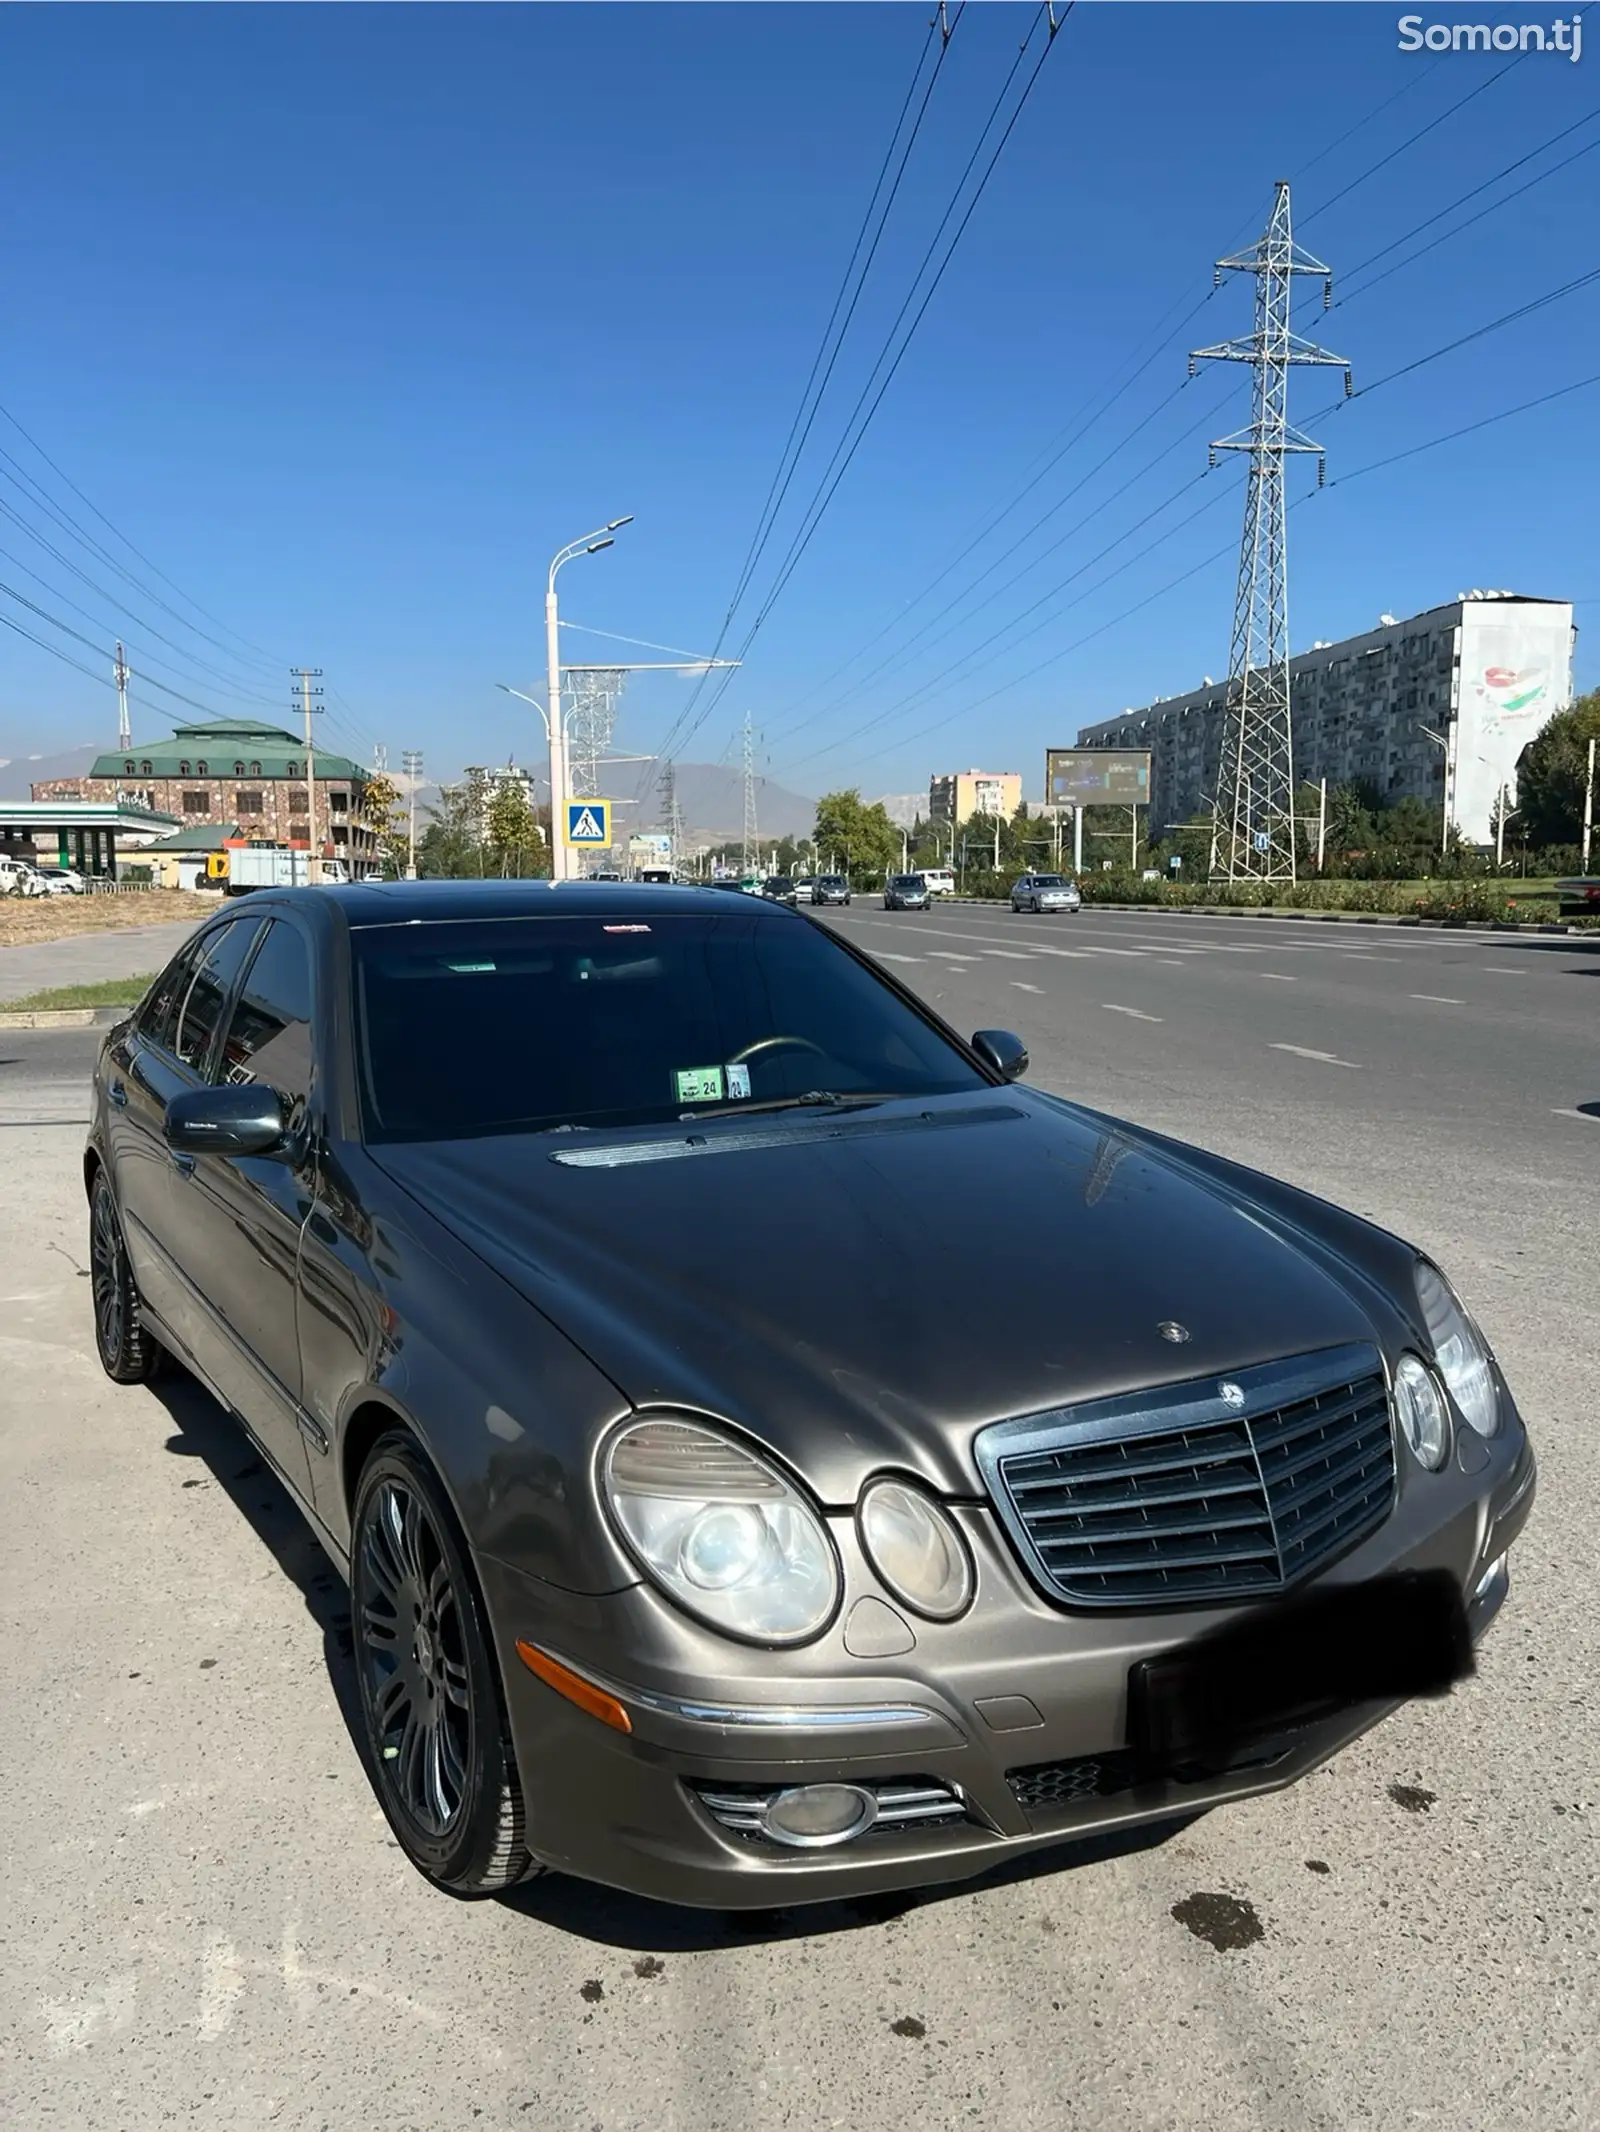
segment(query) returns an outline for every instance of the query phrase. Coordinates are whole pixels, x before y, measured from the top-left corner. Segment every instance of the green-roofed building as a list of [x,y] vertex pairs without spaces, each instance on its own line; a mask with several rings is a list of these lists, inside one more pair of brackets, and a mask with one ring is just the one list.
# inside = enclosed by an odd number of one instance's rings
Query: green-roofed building
[[252,719],[225,719],[179,725],[170,736],[99,756],[86,776],[40,782],[32,787],[35,800],[123,799],[182,821],[186,827],[226,826],[253,840],[309,851],[314,837],[321,857],[349,860],[353,874],[376,864],[375,839],[361,817],[362,794],[373,773],[343,755],[315,751],[310,780],[304,741],[289,729]]

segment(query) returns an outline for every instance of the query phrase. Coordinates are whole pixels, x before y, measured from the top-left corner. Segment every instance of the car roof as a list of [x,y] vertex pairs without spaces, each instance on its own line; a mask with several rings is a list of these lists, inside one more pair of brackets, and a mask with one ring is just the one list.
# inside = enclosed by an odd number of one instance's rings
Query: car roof
[[[270,899],[274,906],[334,908],[352,930],[413,922],[557,916],[566,914],[637,916],[643,904],[654,911],[690,912],[704,908],[720,884],[689,885],[609,881],[476,881],[372,882],[299,888],[276,892]],[[751,909],[764,913],[759,923],[793,923],[793,914],[751,898]],[[268,898],[251,898],[264,907]]]

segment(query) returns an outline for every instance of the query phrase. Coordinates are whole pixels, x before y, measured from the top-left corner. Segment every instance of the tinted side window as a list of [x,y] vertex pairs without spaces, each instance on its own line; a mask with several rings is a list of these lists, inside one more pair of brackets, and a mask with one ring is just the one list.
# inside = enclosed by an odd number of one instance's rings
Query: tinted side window
[[310,949],[298,930],[285,920],[272,921],[242,984],[218,1062],[216,1078],[237,1083],[263,1081],[282,1096],[291,1128],[298,1124],[310,1084],[312,1059],[311,1027],[312,977]]
[[258,927],[253,920],[241,920],[230,923],[208,939],[208,951],[188,989],[179,1012],[173,1048],[182,1061],[196,1071],[203,1070],[230,990]]
[[138,1022],[139,1031],[147,1040],[168,1050],[172,1050],[178,1010],[192,978],[199,954],[198,943],[190,941],[179,951],[152,989]]

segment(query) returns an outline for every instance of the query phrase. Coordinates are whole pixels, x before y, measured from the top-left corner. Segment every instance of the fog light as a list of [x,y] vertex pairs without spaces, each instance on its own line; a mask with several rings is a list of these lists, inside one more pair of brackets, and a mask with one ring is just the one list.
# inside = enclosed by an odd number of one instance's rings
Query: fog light
[[764,1832],[773,1840],[796,1848],[824,1847],[844,1843],[864,1833],[877,1817],[877,1802],[873,1793],[855,1785],[834,1783],[791,1788],[779,1793],[767,1807],[763,1819]]
[[1508,1555],[1502,1554],[1484,1570],[1473,1592],[1473,1603],[1481,1600],[1499,1583],[1508,1579]]

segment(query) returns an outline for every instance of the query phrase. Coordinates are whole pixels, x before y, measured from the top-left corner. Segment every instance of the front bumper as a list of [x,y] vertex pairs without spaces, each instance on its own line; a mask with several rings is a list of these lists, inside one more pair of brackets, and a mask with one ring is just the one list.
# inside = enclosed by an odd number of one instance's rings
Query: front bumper
[[[1126,1753],[1129,1668],[1196,1639],[1225,1618],[1215,1610],[1087,1616],[1047,1604],[1026,1579],[986,1506],[957,1511],[979,1569],[977,1601],[959,1624],[908,1623],[913,1646],[890,1657],[865,1655],[857,1607],[886,1608],[846,1518],[833,1521],[847,1582],[839,1620],[805,1652],[776,1654],[735,1646],[687,1622],[648,1586],[591,1598],[557,1592],[492,1559],[480,1559],[536,1854],[551,1867],[660,1900],[725,1909],[783,1907],[961,1881],[1051,1846],[1169,1823],[1298,1781],[1397,1706],[1370,1702],[1254,1747],[1218,1773],[1139,1771]],[[1411,1475],[1388,1522],[1321,1580],[1359,1582],[1400,1569],[1448,1569],[1460,1581],[1475,1642],[1487,1630],[1510,1590],[1505,1557],[1530,1513],[1535,1485],[1534,1456],[1518,1423],[1477,1474]],[[880,1788],[891,1808],[867,1834],[833,1849],[791,1851],[747,1828],[737,1806],[792,1785],[833,1781]],[[540,1682],[513,1655],[520,1635],[615,1694],[630,1713],[631,1733],[610,1729]],[[920,1821],[905,1800],[949,1800]]]

